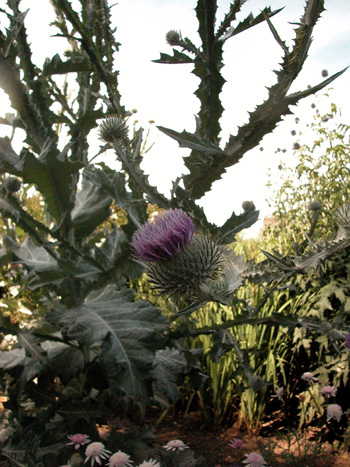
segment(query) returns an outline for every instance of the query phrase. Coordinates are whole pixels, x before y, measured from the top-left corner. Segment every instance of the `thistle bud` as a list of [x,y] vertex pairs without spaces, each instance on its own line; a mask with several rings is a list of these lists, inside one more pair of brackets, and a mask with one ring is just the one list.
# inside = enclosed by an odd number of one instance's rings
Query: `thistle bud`
[[314,200],[309,203],[308,208],[310,211],[314,211],[316,212],[321,210],[322,208],[322,204],[321,202],[317,200]]
[[128,134],[128,128],[124,120],[116,116],[106,118],[98,127],[99,134],[99,138],[103,141],[112,145],[114,141],[124,142],[127,140]]
[[263,377],[261,377],[257,375],[254,375],[249,378],[249,387],[254,390],[253,391],[257,392],[261,390],[266,384],[262,378]]
[[179,44],[182,40],[181,34],[179,31],[173,30],[171,30],[167,32],[166,36],[166,40],[169,45],[174,46],[179,45]]
[[21,181],[18,179],[14,177],[9,177],[7,178],[6,178],[3,185],[5,189],[8,193],[15,193],[19,191],[21,187]]
[[255,206],[253,202],[254,201],[245,201],[242,203],[242,207],[245,213],[246,212],[253,211],[255,210]]

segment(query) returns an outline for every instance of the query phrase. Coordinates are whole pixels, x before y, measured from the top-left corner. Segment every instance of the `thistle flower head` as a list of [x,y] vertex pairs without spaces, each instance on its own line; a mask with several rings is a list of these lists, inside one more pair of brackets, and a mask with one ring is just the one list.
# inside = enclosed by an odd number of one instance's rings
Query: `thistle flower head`
[[215,242],[209,235],[199,233],[193,235],[191,242],[176,255],[172,256],[169,260],[165,261],[152,262],[148,267],[148,276],[154,287],[163,295],[187,301],[202,299],[210,299],[211,295],[206,291],[210,289],[210,284],[218,278],[220,273],[220,269],[224,261],[222,247]]
[[109,463],[107,465],[110,467],[132,467],[133,460],[130,460],[130,455],[126,454],[120,450],[119,451],[111,455],[109,459]]
[[148,222],[139,228],[133,236],[131,244],[137,256],[140,260],[148,263],[148,274],[150,281],[160,294],[182,301],[217,301],[228,305],[232,303],[233,294],[242,283],[241,272],[246,268],[243,259],[222,246],[211,235],[195,231],[195,226],[189,216],[180,209],[170,209],[157,216],[153,222]]
[[107,459],[111,453],[112,452],[106,449],[105,448],[104,444],[100,442],[94,442],[87,446],[87,447],[85,451],[86,458],[85,463],[89,461],[90,459],[91,463],[91,466],[94,466],[95,462],[99,464],[101,464],[101,463],[103,459]]
[[147,262],[153,262],[161,260],[166,260],[172,257],[191,242],[192,237],[195,230],[195,226],[190,218],[185,212],[180,209],[170,209],[158,215],[153,222],[148,222],[135,232],[132,239],[131,244],[140,260]]
[[350,350],[350,333],[348,333],[345,338],[344,343],[345,347],[349,350]]
[[335,418],[339,423],[343,412],[341,406],[337,404],[330,404],[327,408],[327,421],[332,420],[330,419]]
[[153,459],[149,459],[148,461],[145,461],[141,463],[138,467],[160,467],[160,463]]
[[123,143],[127,138],[128,134],[128,128],[124,120],[116,116],[111,116],[106,119],[99,125],[98,130],[100,139],[105,142],[111,144],[115,141],[118,140]]
[[254,390],[253,391],[257,392],[261,390],[266,384],[263,379],[263,378],[257,375],[252,375],[249,379],[249,387]]
[[246,464],[246,467],[262,467],[267,465],[264,459],[259,453],[253,452],[254,453],[246,454],[247,458],[244,462],[243,460],[243,464]]
[[322,204],[321,202],[317,200],[314,200],[309,203],[308,208],[311,211],[320,211],[322,208]]
[[237,449],[245,446],[242,440],[238,438],[234,438],[234,439],[230,441],[228,445],[232,448],[235,449]]
[[301,377],[304,381],[308,381],[312,383],[316,382],[317,380],[318,379],[314,377],[313,373],[309,372],[304,372]]
[[73,435],[69,435],[68,437],[71,442],[66,444],[69,445],[74,445],[75,449],[77,449],[81,446],[88,444],[91,442],[88,435],[82,434],[75,434]]
[[275,393],[272,397],[274,398],[278,398],[278,400],[281,400],[284,394],[284,388],[282,387],[280,388],[278,388]]
[[162,446],[165,450],[170,451],[184,451],[184,450],[189,448],[189,446],[185,444],[182,440],[177,439],[169,441],[166,445]]
[[325,385],[320,391],[322,395],[326,398],[335,397],[337,392],[337,391],[333,386]]
[[167,32],[166,36],[166,40],[169,45],[173,46],[178,45],[181,40],[182,40],[181,34],[179,31],[173,30],[171,30]]

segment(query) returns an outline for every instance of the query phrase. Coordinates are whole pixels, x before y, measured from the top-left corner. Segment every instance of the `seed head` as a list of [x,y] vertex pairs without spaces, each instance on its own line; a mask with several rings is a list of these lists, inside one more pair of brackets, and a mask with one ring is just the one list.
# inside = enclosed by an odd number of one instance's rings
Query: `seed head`
[[174,46],[179,45],[179,41],[180,43],[182,40],[181,34],[179,31],[173,30],[171,30],[167,32],[166,36],[166,40],[169,45]]
[[309,203],[308,208],[311,211],[320,211],[322,208],[322,204],[321,202],[317,200],[314,200]]
[[99,133],[99,137],[101,140],[111,144],[115,141],[126,142],[128,135],[128,129],[125,121],[120,118],[116,116],[113,116],[106,119],[99,125],[98,129]]

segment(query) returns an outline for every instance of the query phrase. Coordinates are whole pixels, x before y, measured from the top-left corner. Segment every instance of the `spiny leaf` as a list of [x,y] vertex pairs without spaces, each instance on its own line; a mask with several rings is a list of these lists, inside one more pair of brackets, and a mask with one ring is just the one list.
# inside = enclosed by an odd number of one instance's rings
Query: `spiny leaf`
[[82,189],[76,194],[74,207],[71,213],[72,222],[75,234],[75,238],[79,241],[84,237],[86,237],[92,233],[96,227],[109,217],[110,213],[110,206],[113,198],[105,191],[95,184],[93,184],[90,180],[84,177]]
[[72,186],[73,176],[83,166],[79,163],[72,163],[64,153],[57,155],[49,140],[43,148],[39,158],[37,158],[30,150],[25,150],[18,156],[12,148],[9,138],[0,138],[0,170],[2,173],[7,172],[22,178],[24,183],[34,184],[43,195],[47,204],[47,208],[51,215],[58,220],[73,208],[72,192]]
[[179,396],[179,391],[177,382],[178,376],[184,373],[187,366],[185,357],[180,351],[174,348],[168,348],[157,351],[153,363],[153,367],[150,374],[155,381],[156,390],[165,395],[172,401],[176,401]]
[[259,215],[259,211],[254,210],[246,212],[237,216],[233,211],[231,217],[227,220],[223,226],[218,228],[218,240],[225,244],[233,242],[237,233],[244,229],[248,228],[254,224],[258,219]]
[[264,21],[280,12],[283,8],[276,10],[272,11],[270,7],[266,7],[260,14],[254,17],[251,13],[242,21],[236,26],[231,28],[226,32],[222,38],[223,41],[225,41],[231,37],[244,31]]
[[43,76],[49,76],[55,74],[62,74],[84,72],[90,71],[93,69],[89,60],[86,56],[76,54],[72,56],[68,60],[64,61],[60,58],[59,54],[55,54],[51,59],[46,58],[43,68]]
[[58,266],[57,263],[47,251],[43,247],[39,247],[35,245],[30,237],[27,237],[21,246],[16,243],[9,237],[5,236],[3,239],[3,244],[6,251],[12,251],[17,259],[18,260],[29,268],[32,268],[38,271],[56,270]]
[[143,300],[133,301],[134,295],[132,290],[116,291],[114,286],[110,285],[100,292],[89,296],[79,308],[60,310],[50,313],[49,319],[60,324],[65,338],[76,340],[82,345],[102,344],[100,357],[107,376],[111,380],[118,379],[119,387],[128,394],[139,395],[145,398],[147,382],[143,380],[152,364],[154,353],[162,340],[161,332],[167,328],[166,319],[162,316],[160,311]]
[[168,64],[184,64],[193,63],[193,59],[184,53],[180,52],[175,49],[173,51],[173,56],[164,53],[160,53],[160,58],[156,60],[151,60],[155,63]]
[[[170,137],[174,139],[178,142],[180,147],[193,149],[205,155],[219,155],[224,156],[224,153],[217,144],[211,142],[195,134],[192,134],[186,131],[179,133],[175,131],[161,126],[157,126],[158,129]],[[202,164],[205,165],[206,158],[203,158]],[[200,165],[200,163],[197,164]]]

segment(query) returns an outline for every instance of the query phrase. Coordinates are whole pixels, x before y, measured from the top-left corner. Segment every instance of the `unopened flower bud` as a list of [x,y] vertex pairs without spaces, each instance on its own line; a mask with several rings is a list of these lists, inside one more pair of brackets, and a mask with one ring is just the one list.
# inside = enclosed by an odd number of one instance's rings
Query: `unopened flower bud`
[[124,120],[116,116],[114,116],[106,119],[100,124],[98,128],[99,134],[99,138],[104,141],[111,144],[116,141],[123,142],[127,141],[128,133],[128,128]]
[[323,77],[327,77],[328,76],[328,72],[325,68],[323,71],[322,69],[321,76]]
[[257,375],[254,375],[249,378],[249,387],[255,391],[256,392],[260,391],[265,385],[263,378]]
[[242,203],[242,207],[245,213],[246,212],[253,211],[255,210],[255,206],[253,202],[251,201],[245,201]]
[[321,210],[323,206],[321,202],[317,200],[314,200],[309,203],[308,208],[311,211],[319,211]]
[[169,45],[174,46],[178,45],[181,41],[182,39],[181,34],[179,31],[173,30],[171,30],[167,32],[166,36],[166,40]]
[[6,178],[3,185],[7,192],[11,193],[15,193],[19,191],[21,187],[21,181],[18,179],[14,177],[9,177],[7,178]]

